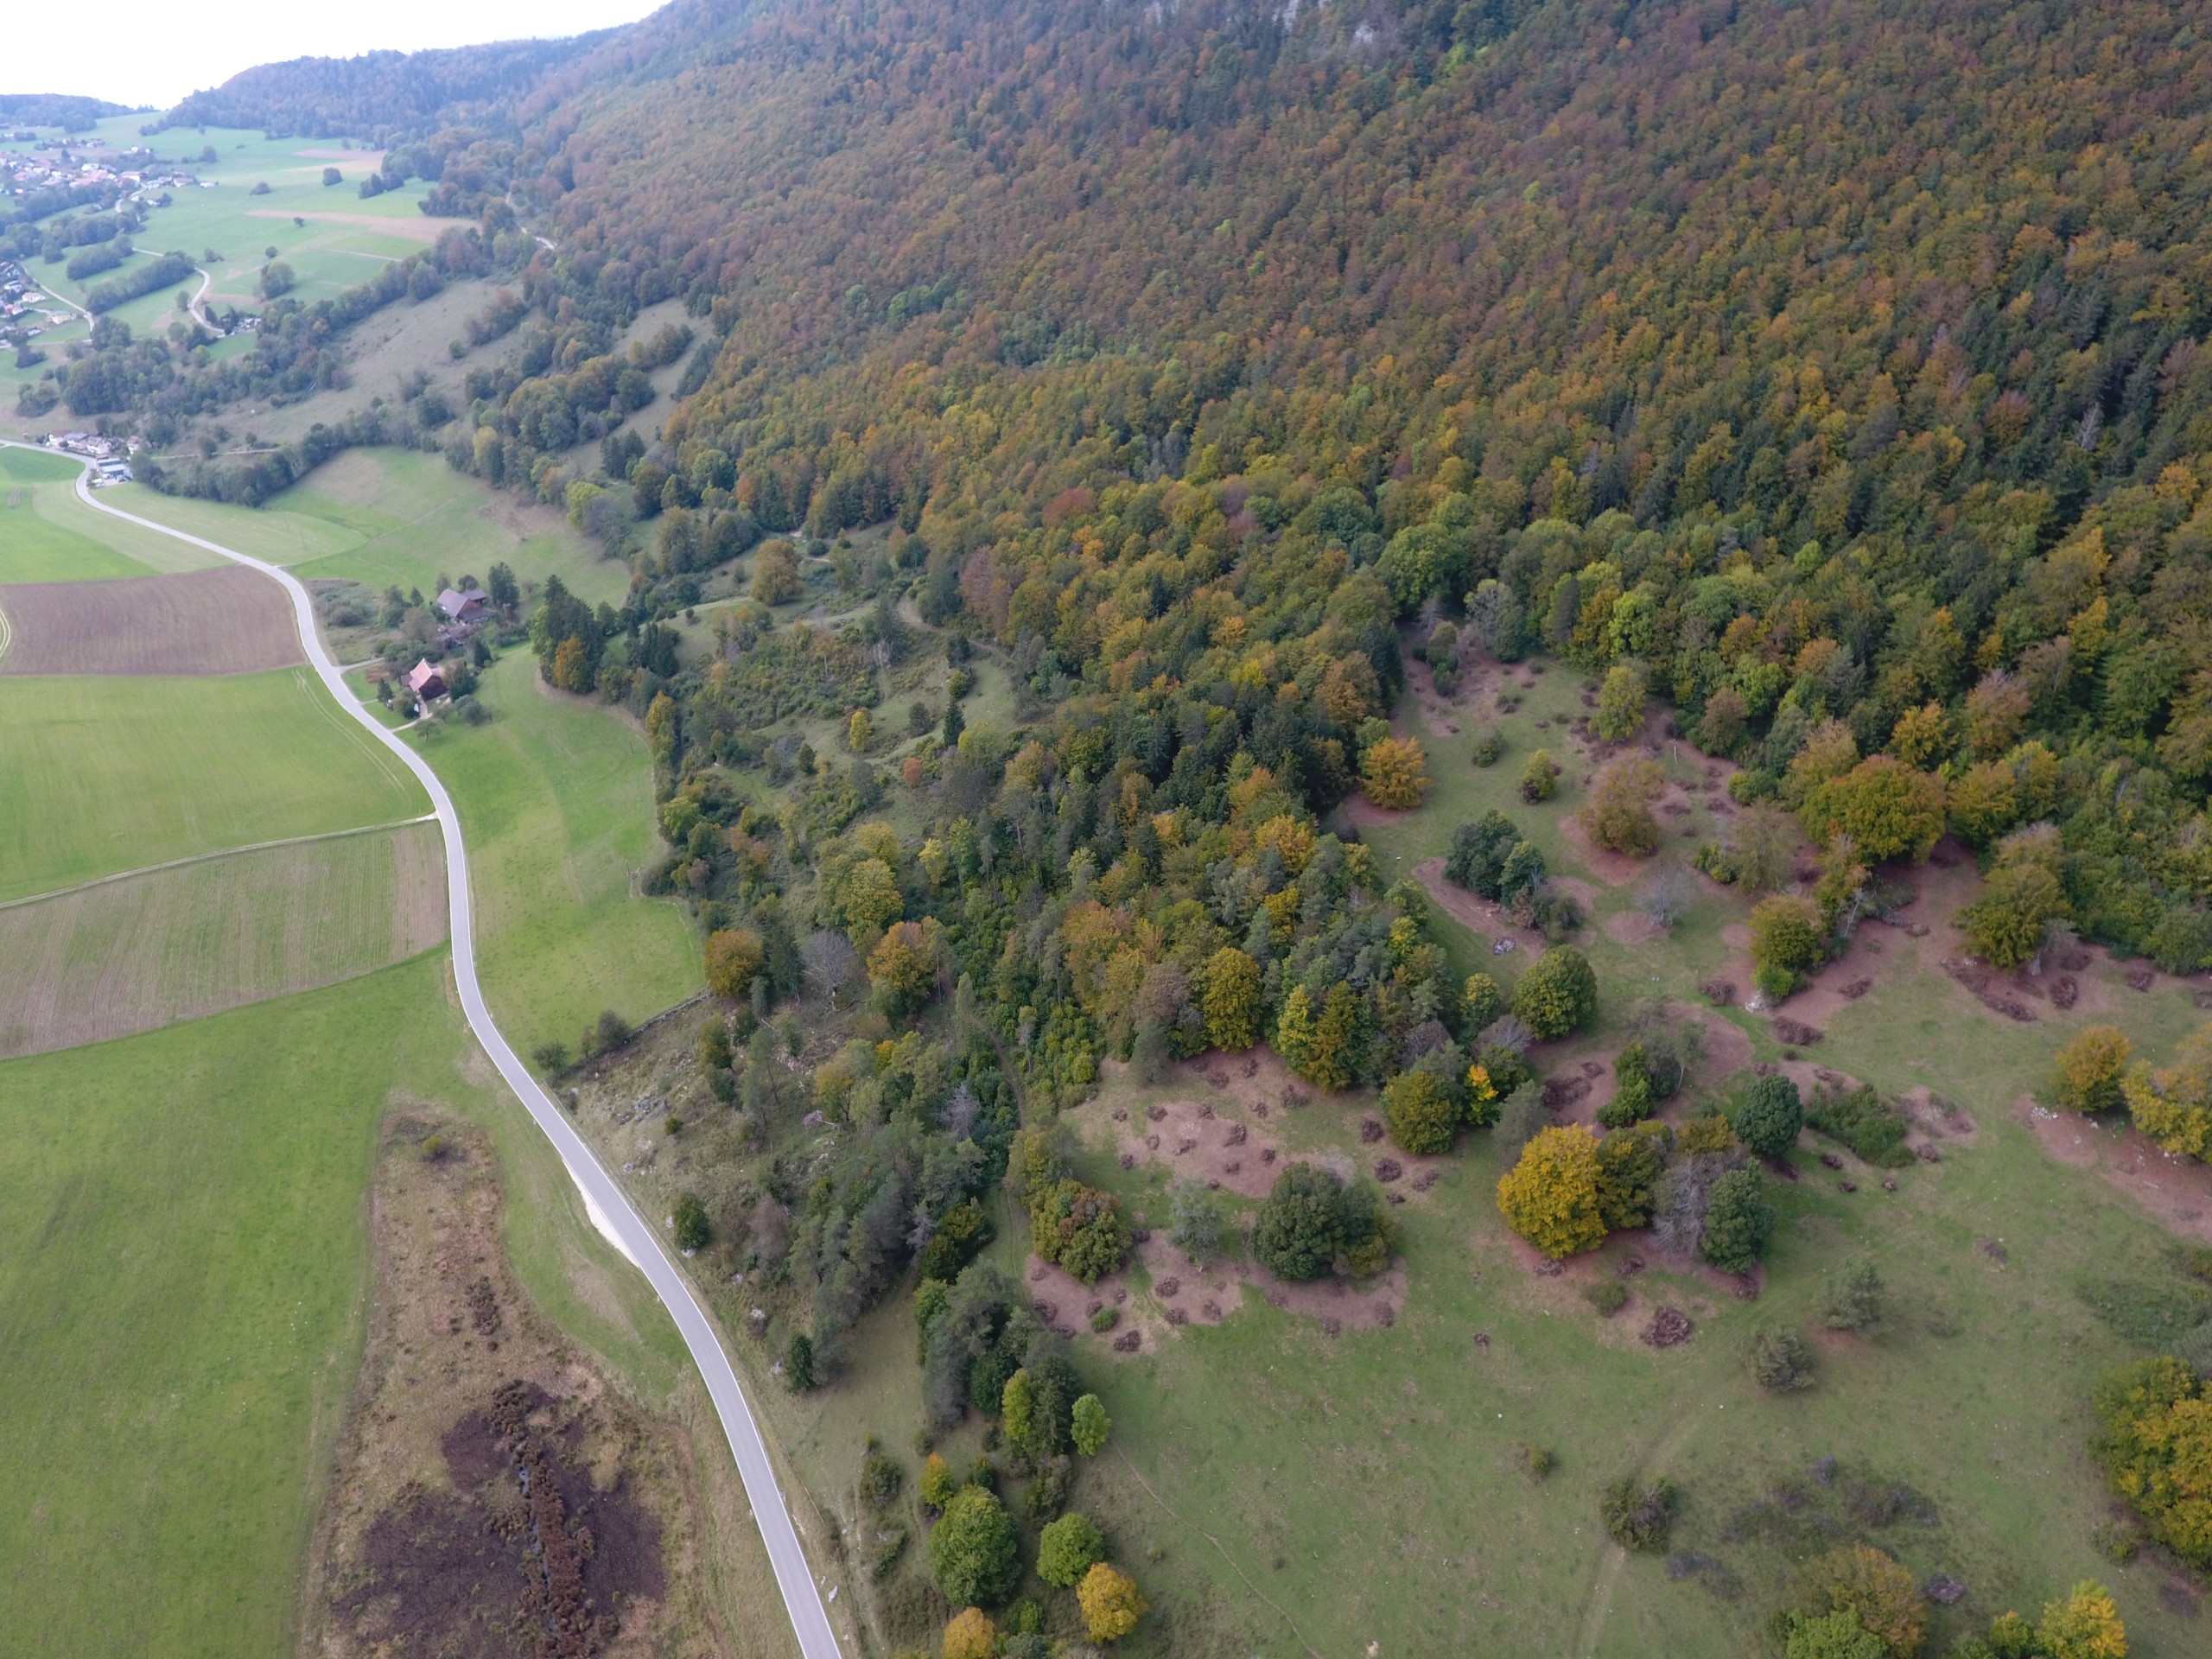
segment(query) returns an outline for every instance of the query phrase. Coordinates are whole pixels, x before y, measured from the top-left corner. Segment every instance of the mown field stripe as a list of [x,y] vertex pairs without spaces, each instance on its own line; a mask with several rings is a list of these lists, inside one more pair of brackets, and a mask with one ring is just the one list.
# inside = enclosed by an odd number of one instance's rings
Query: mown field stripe
[[96,877],[73,885],[0,902],[0,911],[45,902],[110,884],[181,868],[297,844],[371,835],[436,820],[435,811],[406,819],[267,841],[207,852]]

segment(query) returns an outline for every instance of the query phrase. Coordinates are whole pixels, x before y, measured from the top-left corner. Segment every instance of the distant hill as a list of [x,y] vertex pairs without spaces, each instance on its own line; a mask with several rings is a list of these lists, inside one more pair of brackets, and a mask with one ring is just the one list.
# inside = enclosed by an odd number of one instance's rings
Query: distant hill
[[78,95],[27,93],[20,94],[0,94],[0,125],[64,128],[72,131],[89,127],[99,120],[131,112],[132,107]]
[[162,118],[162,127],[259,128],[276,137],[365,137],[380,140],[458,122],[480,120],[530,92],[550,73],[576,60],[617,31],[605,30],[558,40],[521,40],[414,53],[380,51],[350,59],[305,58],[255,67],[231,78],[219,87],[193,93]]

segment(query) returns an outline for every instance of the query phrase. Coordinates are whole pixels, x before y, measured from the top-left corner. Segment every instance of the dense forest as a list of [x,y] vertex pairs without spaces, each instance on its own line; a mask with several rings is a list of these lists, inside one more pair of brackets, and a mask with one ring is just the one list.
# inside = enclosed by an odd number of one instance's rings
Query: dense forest
[[[612,45],[639,67],[595,77],[513,152],[516,192],[561,242],[521,285],[556,363],[586,363],[641,302],[680,292],[721,344],[659,453],[628,461],[637,516],[669,504],[822,536],[896,514],[951,613],[1017,654],[1043,690],[1191,682],[1193,616],[1233,609],[1288,536],[1386,585],[1402,620],[1439,605],[1495,648],[1549,647],[1596,670],[1631,664],[1692,730],[1796,804],[1819,767],[1885,757],[1969,804],[1958,826],[1980,845],[2044,817],[2064,824],[2068,913],[2082,931],[2182,968],[2212,960],[2203,798],[2212,763],[2212,359],[2198,347],[2211,307],[2202,6],[1824,3],[1747,14],[1721,5],[1405,5],[1272,16],[1238,8],[1100,8],[1076,20],[1046,6],[766,7],[737,22],[678,5]],[[553,496],[582,480],[549,461],[578,431],[561,372],[486,387],[448,454]],[[1262,675],[1307,671],[1287,650],[1316,618],[1289,617]],[[1332,773],[1301,750],[1301,788]]]
[[517,41],[412,53],[378,51],[348,59],[307,58],[254,67],[213,88],[194,92],[163,116],[150,131],[170,127],[260,128],[273,137],[359,137],[380,143],[390,137],[505,112],[553,72],[576,60],[613,33],[604,30],[566,39]]
[[89,128],[103,118],[130,112],[128,106],[84,96],[63,94],[0,94],[0,125],[42,127],[57,126],[73,131]]

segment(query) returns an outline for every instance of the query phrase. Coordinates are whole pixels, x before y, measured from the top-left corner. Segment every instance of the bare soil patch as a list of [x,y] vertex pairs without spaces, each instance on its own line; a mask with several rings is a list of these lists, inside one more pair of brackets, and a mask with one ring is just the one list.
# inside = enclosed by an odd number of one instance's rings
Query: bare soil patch
[[1174,1179],[1200,1179],[1209,1185],[1251,1199],[1264,1198],[1287,1161],[1280,1140],[1235,1116],[1221,1116],[1215,1099],[1200,1097],[1156,1104],[1116,1124],[1117,1151],[1128,1166],[1147,1160],[1163,1166]]
[[1427,859],[1416,865],[1414,874],[1439,907],[1458,922],[1496,942],[1502,938],[1512,938],[1516,950],[1541,953],[1549,943],[1539,930],[1516,926],[1499,906],[1449,882],[1445,876],[1443,857]]
[[1453,706],[1453,700],[1446,697],[1436,690],[1433,670],[1427,663],[1408,658],[1405,664],[1408,690],[1413,692],[1427,734],[1438,738],[1459,736],[1462,730],[1460,711]]
[[209,676],[244,673],[301,664],[305,661],[289,603],[278,585],[242,566],[98,582],[19,584],[0,588],[0,609],[7,615],[15,637],[0,662],[0,675]]
[[1651,917],[1640,911],[1629,910],[1612,913],[1603,918],[1602,928],[1607,938],[1618,944],[1633,946],[1650,943],[1667,937],[1668,930]]
[[536,1313],[512,1278],[503,1251],[495,1157],[479,1132],[409,1111],[387,1125],[371,1211],[377,1258],[375,1302],[362,1376],[311,1554],[301,1652],[327,1656],[427,1651],[476,1659],[729,1651],[704,1600],[699,1501],[679,1472],[680,1430],[645,1416]]
[[2022,1095],[2012,1103],[2015,1116],[2027,1125],[2047,1154],[2070,1166],[2096,1171],[2109,1185],[2130,1197],[2162,1225],[2178,1235],[2212,1243],[2212,1167],[2165,1151],[2123,1122],[2107,1122],[2039,1105],[2031,1095]]

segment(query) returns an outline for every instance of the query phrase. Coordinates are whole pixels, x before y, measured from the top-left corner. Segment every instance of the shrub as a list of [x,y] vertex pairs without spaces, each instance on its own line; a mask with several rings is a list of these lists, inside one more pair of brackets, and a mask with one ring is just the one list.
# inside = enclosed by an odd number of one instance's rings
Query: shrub
[[1071,1430],[1072,1443],[1077,1453],[1086,1457],[1095,1457],[1104,1447],[1110,1433],[1111,1423],[1102,1402],[1095,1394],[1085,1394],[1076,1400],[1071,1408]]
[[716,996],[734,1001],[748,995],[753,980],[760,972],[765,961],[765,946],[760,935],[747,928],[720,930],[709,934],[704,950],[704,976],[709,989]]
[[2126,1368],[2105,1382],[2095,1400],[2101,1430],[2094,1445],[2114,1491],[2140,1516],[2151,1535],[2195,1567],[2212,1567],[2212,1403],[2202,1377],[2180,1360],[2163,1356]]
[[1510,1227],[1528,1242],[1554,1260],[1599,1247],[1606,1237],[1599,1199],[1599,1143],[1587,1129],[1575,1126],[1541,1129],[1524,1147],[1516,1163],[1498,1182],[1497,1202]]
[[1228,1052],[1249,1050],[1260,1039],[1263,1014],[1260,968],[1251,957],[1235,946],[1224,946],[1208,958],[1204,971],[1200,1006],[1210,1044]]
[[1617,761],[1605,768],[1576,818],[1594,845],[1636,857],[1649,857],[1659,849],[1663,834],[1650,805],[1663,788],[1663,776],[1658,766],[1647,759],[1637,758]]
[[1346,1184],[1325,1168],[1294,1162],[1278,1177],[1260,1209],[1253,1236],[1254,1256],[1275,1277],[1295,1283],[1317,1280],[1333,1271],[1364,1277],[1386,1267],[1395,1240],[1374,1191],[1363,1184]]
[[1558,769],[1547,750],[1540,748],[1531,753],[1523,764],[1517,779],[1520,797],[1524,802],[1534,804],[1549,800],[1556,792]]
[[1654,1090],[1642,1042],[1630,1041],[1615,1058],[1616,1089],[1613,1096],[1597,1115],[1600,1124],[1609,1128],[1624,1128],[1649,1118],[1656,1106]]
[[1042,1259],[1057,1264],[1087,1285],[1121,1267],[1130,1246],[1130,1236],[1118,1198],[1065,1177],[1029,1193],[1029,1208],[1033,1228],[1033,1246]]
[[1774,1392],[1795,1391],[1811,1387],[1815,1381],[1815,1355],[1798,1332],[1785,1327],[1764,1330],[1756,1335],[1750,1355],[1753,1376],[1761,1387]]
[[2098,1025],[2086,1028],[2060,1050],[2056,1058],[2056,1093],[2059,1105],[2079,1112],[2092,1113],[2118,1109],[2125,1102],[2123,1085],[2132,1052],[2127,1037],[2115,1027]]
[[686,1192],[677,1195],[672,1208],[673,1236],[677,1247],[688,1254],[706,1247],[713,1236],[710,1222],[704,1205],[696,1193]]
[[1788,1077],[1777,1073],[1757,1077],[1729,1103],[1726,1113],[1737,1140],[1757,1156],[1770,1160],[1781,1158],[1795,1144],[1805,1118],[1797,1086]]
[[786,1382],[792,1391],[802,1393],[810,1391],[818,1385],[814,1346],[810,1337],[804,1332],[794,1332],[787,1343],[782,1362]]
[[1449,1151],[1461,1116],[1458,1106],[1433,1077],[1422,1071],[1409,1071],[1393,1077],[1382,1092],[1384,1112],[1391,1139],[1401,1149],[1421,1156]]
[[1059,1588],[1073,1588],[1094,1566],[1106,1558],[1105,1541],[1094,1524],[1080,1513],[1071,1511],[1044,1528],[1039,1535],[1036,1573],[1044,1582]]
[[1764,1195],[1759,1176],[1754,1168],[1739,1168],[1723,1174],[1713,1184],[1699,1249],[1707,1261],[1724,1272],[1740,1274],[1750,1271],[1763,1254],[1777,1223],[1777,1213]]
[[1148,1607],[1133,1579],[1103,1561],[1091,1567],[1076,1589],[1089,1637],[1095,1642],[1115,1642],[1132,1631]]
[[1596,1013],[1597,990],[1595,974],[1584,953],[1571,945],[1556,945],[1545,951],[1517,982],[1513,992],[1513,1012],[1539,1042],[1556,1039],[1586,1026]]
[[949,1601],[957,1605],[992,1606],[1002,1604],[1020,1579],[1019,1536],[1015,1525],[995,1495],[982,1485],[963,1486],[947,1503],[928,1540],[931,1577]]
[[1362,756],[1361,786],[1363,793],[1377,806],[1400,810],[1418,807],[1430,787],[1423,751],[1417,739],[1384,738],[1370,746]]
[[1629,1300],[1629,1293],[1618,1279],[1607,1278],[1593,1281],[1583,1287],[1581,1294],[1585,1300],[1602,1317],[1609,1317],[1621,1310]]
[[931,1510],[941,1511],[950,1505],[959,1488],[948,1463],[940,1454],[932,1452],[926,1457],[918,1489],[925,1503]]
[[1542,1481],[1557,1467],[1558,1458],[1551,1449],[1523,1441],[1516,1449],[1516,1461],[1531,1480]]
[[1846,1092],[1819,1091],[1805,1109],[1805,1122],[1818,1132],[1843,1144],[1867,1163],[1890,1167],[1904,1167],[1913,1162],[1914,1155],[1905,1144],[1909,1126],[1904,1116],[1885,1103],[1870,1084]]
[[1640,1484],[1632,1477],[1624,1476],[1607,1487],[1601,1499],[1600,1517],[1607,1535],[1624,1548],[1640,1553],[1663,1553],[1679,1501],[1678,1490],[1664,1478],[1648,1484]]
[[1600,1217],[1609,1232],[1647,1225],[1664,1168],[1665,1154],[1673,1139],[1671,1131],[1657,1122],[1618,1128],[1607,1134],[1598,1144],[1598,1193]]
[[1168,1241],[1195,1265],[1203,1266],[1211,1262],[1220,1250],[1226,1222],[1221,1202],[1202,1180],[1190,1179],[1177,1182],[1170,1192],[1171,1221]]
[[1850,1612],[1895,1656],[1916,1654],[1926,1637],[1926,1602],[1911,1573],[1891,1556],[1872,1546],[1859,1545],[1834,1550],[1815,1560],[1805,1573],[1807,1588],[1815,1605],[1829,1612]]
[[1880,1322],[1883,1285],[1878,1271],[1872,1262],[1863,1259],[1840,1266],[1827,1280],[1823,1291],[1822,1319],[1830,1329],[1865,1332],[1877,1327]]
[[2046,1604],[2036,1631],[2038,1654],[2050,1659],[2126,1659],[2128,1649],[2126,1630],[2110,1592],[2099,1582],[2086,1580],[2076,1584],[2064,1601]]
[[1775,895],[1754,906],[1750,920],[1755,979],[1761,990],[1777,1001],[1795,988],[1802,975],[1821,961],[1825,926],[1818,906],[1809,899],[1794,895]]
[[1478,735],[1472,747],[1471,757],[1474,765],[1479,768],[1486,768],[1496,764],[1503,753],[1504,745],[1502,737],[1495,728],[1484,728]]
[[978,1607],[969,1607],[957,1615],[945,1625],[942,1639],[943,1659],[993,1659],[998,1649],[998,1634],[991,1621]]
[[1783,1659],[1890,1659],[1890,1649],[1881,1639],[1866,1629],[1854,1612],[1846,1610],[1815,1617],[1797,1613],[1789,1615]]
[[1624,741],[1635,734],[1642,728],[1647,688],[1645,674],[1640,665],[1624,663],[1610,668],[1602,683],[1593,724],[1599,738],[1610,742]]
[[2212,1023],[2209,1023],[2181,1045],[2174,1066],[2155,1070],[2141,1064],[2131,1070],[2123,1084],[2123,1096],[2135,1127],[2169,1151],[2203,1160],[2212,1154]]

